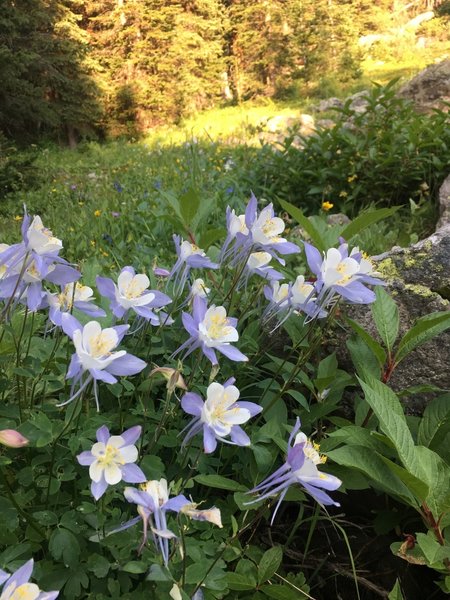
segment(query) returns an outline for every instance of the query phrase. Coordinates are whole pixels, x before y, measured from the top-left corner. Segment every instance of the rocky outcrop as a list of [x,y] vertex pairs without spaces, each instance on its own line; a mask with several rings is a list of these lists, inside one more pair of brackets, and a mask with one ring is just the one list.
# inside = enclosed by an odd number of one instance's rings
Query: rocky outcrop
[[399,97],[412,100],[419,111],[424,112],[429,112],[434,108],[438,108],[445,109],[445,102],[450,102],[450,60],[445,60],[436,64],[430,65],[402,87],[398,93]]
[[[398,305],[400,317],[400,335],[404,334],[414,323],[416,319],[436,311],[450,311],[450,175],[444,182],[440,190],[441,217],[438,228],[433,235],[407,248],[395,247],[390,251],[379,256],[373,257],[377,270],[381,272],[387,284],[387,289]],[[450,331],[446,331],[432,340],[417,348],[403,360],[393,373],[390,383],[395,390],[402,390],[418,385],[432,385],[445,390],[450,389]],[[350,309],[351,316],[366,328],[372,336],[377,334],[368,307],[355,306]],[[429,392],[404,397],[404,403],[410,414],[421,414],[430,396]],[[349,357],[343,356],[344,363]]]

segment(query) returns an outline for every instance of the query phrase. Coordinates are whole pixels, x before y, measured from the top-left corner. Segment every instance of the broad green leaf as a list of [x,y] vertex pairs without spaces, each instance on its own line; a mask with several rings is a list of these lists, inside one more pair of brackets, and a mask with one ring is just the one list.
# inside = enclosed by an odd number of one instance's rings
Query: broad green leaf
[[293,217],[306,232],[314,243],[317,248],[321,251],[325,251],[326,249],[321,236],[313,224],[303,213],[300,208],[297,207],[287,201],[283,200],[279,200],[282,207],[292,217]]
[[400,586],[399,580],[397,579],[393,589],[391,591],[388,596],[388,600],[404,600],[404,599]]
[[87,560],[88,570],[94,573],[95,576],[99,578],[104,578],[110,570],[110,563],[108,559],[96,553],[92,553]]
[[227,231],[223,228],[215,228],[213,229],[209,229],[202,233],[199,240],[199,244],[202,249],[207,249],[210,245],[219,240],[223,238]]
[[442,514],[450,509],[450,466],[433,451],[423,446],[418,446],[415,448],[416,460],[416,473],[422,480],[426,481],[429,487],[429,494],[426,499],[426,503],[436,519],[439,519]]
[[382,442],[366,428],[361,427],[354,425],[341,427],[332,432],[321,444],[321,450],[327,453],[327,448],[333,446],[343,443],[350,446],[363,446],[371,450],[384,454],[388,449],[384,443]]
[[200,203],[200,199],[199,192],[193,188],[189,188],[185,193],[181,195],[179,199],[180,211],[182,217],[186,227],[189,228],[198,210]]
[[244,591],[255,590],[257,586],[257,583],[255,578],[249,574],[242,575],[244,574],[229,572],[231,573],[227,573],[226,578],[228,586],[231,590],[240,591]]
[[260,589],[267,597],[272,598],[276,600],[300,600],[303,598],[310,598],[310,596],[305,592],[296,587],[295,588],[288,585],[263,585]]
[[429,534],[419,533],[416,534],[417,543],[422,551],[430,566],[440,563],[446,559],[450,559],[450,545],[441,546],[430,531]]
[[122,569],[123,571],[128,572],[134,574],[140,574],[146,572],[148,568],[148,566],[145,562],[137,561],[130,561],[124,565]]
[[417,466],[416,461],[414,442],[410,431],[406,422],[402,406],[395,393],[387,386],[381,382],[369,376],[366,383],[360,379],[360,383],[365,395],[365,399],[372,409],[379,421],[381,430],[393,443],[404,466],[414,474]]
[[376,357],[368,345],[360,338],[352,338],[347,340],[346,344],[349,351],[356,371],[361,379],[365,379],[366,375],[370,374],[378,379],[381,375],[381,367]]
[[341,235],[347,242],[354,236],[362,231],[371,225],[392,215],[399,210],[400,207],[392,207],[390,208],[383,208],[364,213],[355,218],[341,233]]
[[355,333],[359,336],[370,349],[377,359],[380,366],[384,365],[386,361],[386,353],[382,346],[366,331],[363,327],[353,320],[347,317],[346,320]]
[[420,345],[428,341],[441,333],[450,327],[450,312],[439,312],[420,318],[416,323],[405,335],[400,341],[395,358],[396,365],[401,362],[410,352]]
[[418,437],[418,443],[424,446],[431,447],[442,439],[450,430],[450,394],[446,394],[432,400],[425,409],[419,426]]
[[258,565],[258,583],[263,583],[271,578],[278,569],[281,563],[283,555],[282,549],[280,546],[276,546],[266,551],[262,557]]
[[421,502],[427,498],[429,494],[429,488],[426,482],[414,475],[404,468],[390,460],[384,456],[380,457],[388,467],[406,486],[411,493]]
[[77,539],[74,534],[67,530],[59,527],[58,529],[54,530],[50,538],[49,547],[50,552],[56,560],[62,559],[64,563],[72,567],[77,565],[80,554],[80,547]]
[[387,292],[380,286],[378,286],[375,291],[376,295],[376,301],[372,305],[371,309],[374,321],[380,336],[387,348],[390,356],[395,342],[397,338],[399,326],[399,320],[398,307]]
[[384,490],[390,494],[400,498],[409,505],[416,505],[414,498],[402,481],[391,472],[382,459],[382,457],[372,450],[363,446],[344,446],[344,447],[328,452],[328,456],[335,462],[340,465],[356,469],[363,473],[376,483],[378,487]]
[[222,476],[214,474],[200,474],[195,477],[194,480],[199,483],[207,487],[232,491],[246,491],[247,488],[231,479],[226,478]]

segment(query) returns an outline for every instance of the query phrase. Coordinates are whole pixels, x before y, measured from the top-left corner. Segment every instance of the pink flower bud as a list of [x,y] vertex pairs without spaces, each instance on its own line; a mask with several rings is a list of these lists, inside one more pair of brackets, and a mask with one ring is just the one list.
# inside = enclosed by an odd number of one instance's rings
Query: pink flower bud
[[0,444],[12,448],[20,448],[29,444],[29,440],[22,435],[22,434],[15,430],[9,429],[0,430]]

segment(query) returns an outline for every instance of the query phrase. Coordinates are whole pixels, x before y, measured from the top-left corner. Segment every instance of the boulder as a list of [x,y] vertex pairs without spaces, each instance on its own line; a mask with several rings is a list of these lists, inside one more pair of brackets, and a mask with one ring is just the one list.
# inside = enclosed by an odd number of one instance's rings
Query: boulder
[[419,111],[424,112],[430,112],[434,108],[445,108],[444,102],[450,102],[450,58],[435,64],[430,65],[422,71],[400,89],[398,95],[403,98],[412,100]]
[[[378,256],[372,257],[376,268],[383,276],[387,284],[387,290],[398,304],[400,319],[400,335],[404,334],[418,318],[436,311],[450,311],[450,177],[449,175],[440,188],[441,217],[438,229],[429,237],[407,248],[395,247],[390,251]],[[416,349],[400,363],[393,373],[390,384],[397,391],[418,385],[432,385],[445,390],[450,390],[450,331],[446,331]],[[373,336],[377,337],[369,306],[349,306],[349,315],[362,325]],[[427,403],[435,394],[423,393],[410,395],[403,398],[404,405],[410,414],[421,414]],[[341,340],[338,351],[343,361],[349,369],[349,358],[345,351]]]

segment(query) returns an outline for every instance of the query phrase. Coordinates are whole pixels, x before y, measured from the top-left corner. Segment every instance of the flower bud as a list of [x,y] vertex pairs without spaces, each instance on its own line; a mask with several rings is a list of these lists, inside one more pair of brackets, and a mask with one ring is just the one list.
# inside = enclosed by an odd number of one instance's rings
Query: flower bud
[[179,371],[175,369],[167,367],[157,367],[150,372],[150,377],[156,374],[160,374],[168,381],[167,385],[168,391],[173,391],[177,387],[184,390],[188,389],[184,380],[184,379]]
[[0,430],[0,444],[12,448],[20,448],[29,444],[29,440],[22,435],[22,434],[15,430],[9,429]]

